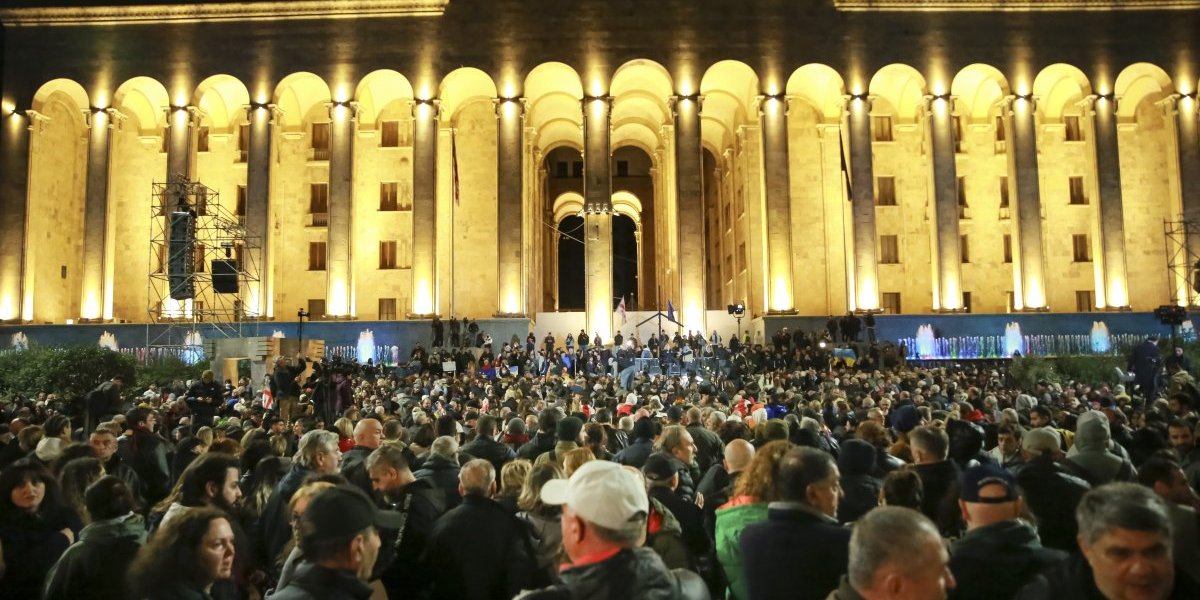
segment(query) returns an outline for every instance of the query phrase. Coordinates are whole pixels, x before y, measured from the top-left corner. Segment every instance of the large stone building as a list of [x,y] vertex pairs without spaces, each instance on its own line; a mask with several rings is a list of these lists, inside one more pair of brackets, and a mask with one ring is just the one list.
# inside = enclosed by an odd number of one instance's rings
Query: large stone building
[[[733,2],[607,0],[319,0],[180,3],[9,1],[0,14],[4,26],[0,134],[0,319],[7,321],[147,320],[151,313],[184,314],[200,305],[172,302],[148,282],[163,266],[150,241],[164,219],[152,212],[152,185],[178,172],[217,191],[213,200],[264,242],[236,250],[246,278],[240,310],[250,317],[289,319],[298,305],[332,318],[397,319],[443,316],[527,316],[568,307],[567,296],[581,298],[591,330],[609,333],[614,299],[663,309],[670,298],[688,328],[704,329],[704,311],[743,301],[752,315],[822,315],[850,310],[894,312],[1144,309],[1192,299],[1185,274],[1195,257],[1163,227],[1188,215],[1200,226],[1200,143],[1196,121],[1198,1],[1192,0],[760,0]],[[636,243],[636,267],[614,263],[613,232]],[[583,241],[582,259],[560,265],[560,245]]]

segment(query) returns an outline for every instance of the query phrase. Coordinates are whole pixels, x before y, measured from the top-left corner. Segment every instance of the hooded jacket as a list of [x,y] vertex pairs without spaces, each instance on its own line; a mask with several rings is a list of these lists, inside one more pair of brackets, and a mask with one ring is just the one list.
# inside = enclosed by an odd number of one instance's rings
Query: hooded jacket
[[1066,559],[1068,554],[1062,551],[1042,547],[1036,531],[1028,524],[1019,520],[1008,520],[971,530],[951,546],[950,568],[958,584],[948,597],[952,599],[969,599],[989,597],[1010,598],[1025,584],[1040,572]]
[[683,570],[669,570],[653,550],[644,547],[632,549],[623,549],[612,556],[600,561],[562,570],[562,585],[523,594],[516,598],[522,600],[691,600],[708,597],[707,588],[696,573]]
[[743,531],[748,525],[768,520],[768,503],[759,502],[748,496],[737,496],[716,511],[715,540],[718,560],[728,582],[729,592],[728,598],[732,600],[745,600],[749,598],[745,581],[739,539]]
[[462,498],[458,490],[460,466],[457,460],[453,458],[430,454],[423,464],[421,469],[415,472],[414,476],[418,479],[428,479],[432,484],[443,492],[447,512],[462,503]]
[[118,575],[125,573],[147,536],[145,523],[141,515],[131,514],[124,517],[94,522],[84,527],[80,534],[78,542],[69,547],[49,573],[42,598],[46,600],[109,598],[126,598],[132,595],[124,578]]
[[1133,481],[1136,477],[1136,471],[1128,460],[1112,451],[1114,445],[1112,441],[1107,417],[1099,411],[1087,411],[1078,418],[1073,448],[1067,453],[1066,463],[1077,475],[1086,480],[1093,486],[1097,486],[1114,481]]
[[838,504],[838,520],[842,523],[855,521],[878,504],[882,481],[872,475],[876,462],[875,448],[869,443],[861,440],[851,439],[843,442],[838,459],[838,467],[841,475],[840,482],[845,495]]

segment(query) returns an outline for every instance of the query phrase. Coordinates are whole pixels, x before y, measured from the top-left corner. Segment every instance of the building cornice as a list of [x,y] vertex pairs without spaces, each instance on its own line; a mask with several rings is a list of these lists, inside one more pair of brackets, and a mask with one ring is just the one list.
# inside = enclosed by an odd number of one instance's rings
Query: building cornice
[[1200,0],[832,0],[836,10],[855,12],[993,12],[1098,11],[1183,10],[1200,8]]
[[20,8],[0,9],[0,25],[18,27],[49,26],[109,25],[200,22],[395,17],[441,16],[450,0],[273,0],[261,2],[228,2],[123,6]]

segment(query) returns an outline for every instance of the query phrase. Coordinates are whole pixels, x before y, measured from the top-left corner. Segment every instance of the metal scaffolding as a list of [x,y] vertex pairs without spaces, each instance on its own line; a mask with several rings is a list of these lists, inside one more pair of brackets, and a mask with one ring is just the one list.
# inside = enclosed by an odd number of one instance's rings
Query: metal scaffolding
[[[173,348],[186,353],[194,344],[202,325],[207,336],[242,337],[246,323],[256,320],[255,316],[246,314],[244,296],[250,286],[257,286],[260,281],[260,266],[257,261],[263,246],[263,235],[247,232],[245,219],[222,204],[217,191],[182,176],[173,176],[167,183],[153,182],[149,216],[150,228],[148,310],[150,322],[169,325],[152,335],[148,327],[147,346],[169,354]],[[184,268],[176,273],[176,290],[187,289],[186,299],[172,298],[169,264],[171,245],[171,214],[185,212],[192,214],[193,233],[188,243],[177,245],[177,252],[187,252]],[[217,292],[213,284],[213,261],[232,261],[238,291],[230,293]]]
[[1170,303],[1186,306],[1196,306],[1200,298],[1196,288],[1200,288],[1200,278],[1196,276],[1200,270],[1200,251],[1192,246],[1200,246],[1200,222],[1188,220],[1180,220],[1174,221],[1164,220],[1164,235],[1166,243],[1166,252]]

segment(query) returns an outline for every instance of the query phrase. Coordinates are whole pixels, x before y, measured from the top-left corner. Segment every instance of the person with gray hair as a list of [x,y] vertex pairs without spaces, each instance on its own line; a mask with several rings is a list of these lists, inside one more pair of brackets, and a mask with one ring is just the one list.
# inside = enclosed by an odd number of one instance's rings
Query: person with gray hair
[[458,455],[459,451],[458,442],[451,436],[442,436],[435,439],[431,445],[429,454],[422,464],[420,469],[413,474],[419,479],[428,479],[436,487],[442,490],[446,500],[445,505],[447,510],[455,508],[461,503],[462,497],[459,492],[459,475],[460,467]]
[[536,557],[525,523],[490,498],[495,490],[495,469],[487,459],[474,459],[464,464],[459,475],[462,504],[443,515],[435,524],[429,536],[423,562],[431,581],[432,599],[507,599],[532,586],[538,570]]
[[264,509],[260,521],[260,542],[267,557],[278,557],[292,536],[289,501],[309,475],[330,475],[338,472],[341,453],[338,446],[339,436],[333,432],[322,430],[311,430],[301,437],[290,469],[275,488]]
[[1082,597],[1112,600],[1138,599],[1151,600],[1200,599],[1200,585],[1181,569],[1177,569],[1173,560],[1173,526],[1166,503],[1148,487],[1132,483],[1112,483],[1095,488],[1084,495],[1076,510],[1080,555],[1074,556],[1062,565],[1037,577],[1017,595],[1020,600],[1055,600]]
[[949,557],[936,526],[927,517],[912,509],[893,506],[875,508],[856,522],[850,540],[847,572],[836,591],[827,598],[831,600],[943,600],[957,583],[948,566]]

